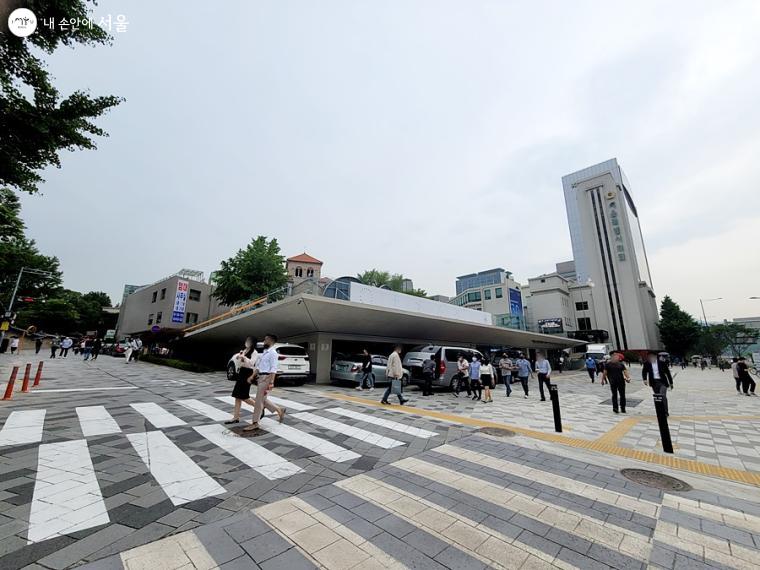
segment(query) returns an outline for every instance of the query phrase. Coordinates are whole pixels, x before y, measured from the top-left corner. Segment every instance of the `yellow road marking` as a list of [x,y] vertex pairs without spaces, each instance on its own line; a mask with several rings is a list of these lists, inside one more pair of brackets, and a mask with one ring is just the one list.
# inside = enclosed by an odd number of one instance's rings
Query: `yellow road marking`
[[[595,451],[668,467],[702,475],[706,475],[760,487],[760,472],[740,470],[662,454],[655,452],[644,451],[613,445],[607,439],[587,440],[515,426],[503,423],[450,414],[408,406],[386,406],[377,401],[337,393],[321,392],[325,397],[380,408],[390,408],[394,411],[403,413],[423,416],[474,427],[491,427],[510,430],[516,433],[544,441],[562,444],[571,447]],[[750,419],[754,416],[702,416],[704,417],[737,420]],[[623,421],[634,420],[634,424],[640,418],[627,418]],[[655,419],[650,416],[639,416],[643,419]],[[681,420],[691,417],[681,416]]]

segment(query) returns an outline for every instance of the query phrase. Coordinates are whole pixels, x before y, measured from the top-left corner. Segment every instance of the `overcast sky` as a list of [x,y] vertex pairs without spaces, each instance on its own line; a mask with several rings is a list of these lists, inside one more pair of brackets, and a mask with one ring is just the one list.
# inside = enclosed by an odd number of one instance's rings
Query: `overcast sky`
[[86,87],[93,93],[123,95],[127,101],[98,122],[111,134],[95,150],[64,154],[62,169],[45,172],[44,196],[24,197],[24,219],[43,252],[59,256],[69,289],[107,291],[117,303],[124,284],[148,284],[185,266],[209,272],[258,234],[277,237],[286,256],[306,251],[324,261],[324,274],[335,277],[374,267],[401,272],[430,293],[453,294],[456,275],[502,266],[523,282],[572,257],[560,176],[616,156],[627,173],[638,208],[658,300],[667,294],[696,316],[700,298],[724,297],[706,305],[709,320],[759,315],[760,269],[760,2],[563,1],[343,1],[117,2],[102,0],[93,16],[125,14],[130,22],[126,33],[115,33],[113,47],[62,49],[49,63],[63,93]]

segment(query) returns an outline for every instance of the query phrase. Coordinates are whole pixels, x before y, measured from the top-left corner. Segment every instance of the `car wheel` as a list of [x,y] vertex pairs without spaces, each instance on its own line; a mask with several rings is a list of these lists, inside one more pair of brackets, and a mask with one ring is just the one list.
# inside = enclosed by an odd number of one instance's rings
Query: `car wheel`
[[228,380],[232,381],[236,380],[237,373],[236,370],[234,363],[229,363],[226,371]]
[[408,375],[403,375],[402,378],[402,385],[403,387],[407,387],[409,384],[409,379]]

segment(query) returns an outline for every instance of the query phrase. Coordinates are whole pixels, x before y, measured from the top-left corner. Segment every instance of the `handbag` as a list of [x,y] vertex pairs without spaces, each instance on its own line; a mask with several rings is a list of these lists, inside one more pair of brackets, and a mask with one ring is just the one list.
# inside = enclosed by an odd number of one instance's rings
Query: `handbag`
[[400,379],[395,379],[395,378],[391,380],[391,394],[396,395],[401,395],[402,393],[402,383]]

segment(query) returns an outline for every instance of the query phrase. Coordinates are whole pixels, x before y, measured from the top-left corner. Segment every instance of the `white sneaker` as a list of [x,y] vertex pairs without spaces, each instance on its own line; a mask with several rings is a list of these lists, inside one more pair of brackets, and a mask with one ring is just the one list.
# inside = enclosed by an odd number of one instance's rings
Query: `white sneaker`
[[359,386],[358,385],[355,389],[358,391],[363,391],[363,388]]
[[528,399],[528,395],[524,395],[524,399]]
[[372,392],[374,391],[374,387],[370,387],[368,390],[368,391]]

